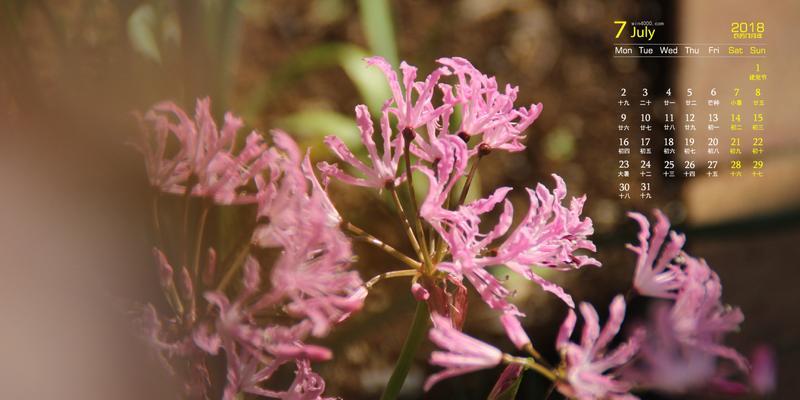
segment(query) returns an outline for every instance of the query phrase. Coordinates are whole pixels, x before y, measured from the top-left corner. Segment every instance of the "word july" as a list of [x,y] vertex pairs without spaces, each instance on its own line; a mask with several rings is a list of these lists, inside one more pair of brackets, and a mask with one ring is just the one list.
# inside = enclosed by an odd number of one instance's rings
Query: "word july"
[[[631,24],[631,31],[630,38],[634,38],[645,39],[648,41],[652,40],[654,36],[656,31],[655,27],[646,26],[642,26],[638,27],[635,25]],[[614,21],[614,23],[620,26],[614,38],[619,38],[623,33],[627,25],[627,21]]]

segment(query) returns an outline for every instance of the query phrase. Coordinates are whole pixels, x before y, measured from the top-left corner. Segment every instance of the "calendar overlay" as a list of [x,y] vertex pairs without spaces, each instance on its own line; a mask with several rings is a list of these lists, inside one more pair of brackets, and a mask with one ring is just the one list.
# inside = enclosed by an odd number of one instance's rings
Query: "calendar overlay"
[[737,79],[695,86],[671,87],[658,92],[646,87],[621,87],[617,94],[618,118],[616,127],[618,148],[617,189],[619,199],[630,199],[634,196],[644,200],[652,199],[651,182],[655,179],[690,179],[701,176],[713,179],[724,175],[740,179],[756,179],[765,177],[766,169],[764,147],[767,136],[765,127],[767,96],[761,86],[769,77],[764,62],[769,53],[767,43],[762,40],[744,40],[725,43],[614,43],[612,56],[616,58],[679,58],[681,62],[702,62],[713,63],[714,68],[735,69]]

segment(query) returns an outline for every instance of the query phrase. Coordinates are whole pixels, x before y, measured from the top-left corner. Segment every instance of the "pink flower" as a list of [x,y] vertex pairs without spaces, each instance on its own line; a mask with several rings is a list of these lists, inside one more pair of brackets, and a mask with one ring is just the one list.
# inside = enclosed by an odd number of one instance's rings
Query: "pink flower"
[[224,393],[223,399],[234,399],[236,394],[243,392],[275,398],[318,398],[316,397],[296,397],[308,391],[300,387],[293,386],[287,393],[266,389],[262,386],[280,366],[293,360],[297,363],[304,365],[304,369],[297,369],[302,381],[308,383],[312,377],[308,368],[308,360],[327,360],[331,358],[331,351],[323,347],[302,343],[311,331],[313,323],[305,319],[291,326],[271,325],[263,328],[256,325],[252,315],[257,309],[249,305],[251,299],[257,295],[260,285],[260,265],[253,257],[249,257],[245,263],[242,284],[243,290],[232,303],[224,294],[217,292],[207,292],[205,296],[208,302],[215,306],[218,313],[212,333],[208,325],[200,324],[193,333],[193,341],[200,349],[215,356],[220,348],[224,349],[227,363],[227,383]]
[[[226,113],[223,128],[219,131],[210,112],[210,102],[207,98],[198,100],[194,120],[172,102],[159,103],[146,113],[142,123],[142,135],[135,145],[144,155],[146,168],[151,184],[162,191],[175,194],[189,193],[194,196],[208,197],[220,204],[249,203],[255,202],[255,195],[246,192],[245,187],[270,164],[272,156],[260,135],[254,132],[248,136],[244,148],[237,153],[232,152],[237,132],[244,124],[230,113]],[[167,157],[167,145],[170,135],[174,137],[179,147],[172,157]],[[171,115],[176,121],[171,121]]]
[[500,317],[500,320],[509,338],[518,349],[522,349],[526,346],[532,344],[530,339],[524,330],[517,316],[510,314],[505,314]]
[[[423,167],[418,169],[429,177],[430,187],[426,200],[421,207],[420,213],[433,227],[449,246],[453,261],[438,263],[437,268],[450,274],[459,280],[466,277],[488,305],[494,309],[515,315],[522,315],[513,304],[509,303],[507,299],[510,293],[497,279],[484,269],[489,266],[502,264],[503,260],[491,255],[483,255],[488,246],[507,231],[511,224],[513,209],[509,200],[504,199],[511,188],[500,188],[486,198],[476,200],[460,207],[455,211],[448,210],[444,204],[449,190],[441,180],[444,170],[436,174]],[[479,227],[482,215],[488,213],[503,201],[503,212],[497,225],[488,232],[480,232]]]
[[[718,356],[729,358],[741,365],[747,362],[732,349],[724,348],[719,343],[720,335],[711,343],[704,343],[701,347],[695,337],[695,333],[686,331],[697,329],[685,321],[675,319],[675,309],[667,303],[660,303],[654,308],[647,327],[648,335],[641,347],[638,360],[623,371],[626,380],[636,382],[638,386],[663,392],[681,394],[697,389],[711,389],[715,392],[729,394],[744,394],[747,390],[747,386],[741,382],[730,378],[732,369],[718,363]],[[750,376],[751,381],[755,373],[755,366]]]
[[517,96],[518,88],[506,85],[504,93],[500,91],[495,78],[486,76],[474,67],[468,60],[458,57],[438,59],[439,63],[450,68],[458,78],[458,84],[455,88],[455,95],[451,93],[449,86],[445,86],[445,102],[462,105],[462,120],[459,132],[471,136],[482,134],[482,141],[478,147],[482,146],[484,150],[499,149],[510,151],[522,151],[525,147],[520,141],[526,137],[521,133],[530,126],[538,117],[542,110],[542,104],[531,105],[529,109],[523,107],[519,109],[514,109],[514,102]]
[[308,203],[308,182],[300,166],[302,157],[299,148],[289,135],[278,130],[272,132],[276,155],[274,163],[274,168],[270,169],[269,179],[256,179],[257,191],[258,219],[267,222],[256,227],[253,236],[253,243],[263,247],[280,247],[292,241],[292,235],[296,235],[296,227],[300,225],[302,214],[297,212]]
[[357,178],[347,174],[336,166],[323,162],[318,165],[326,181],[332,177],[348,184],[382,189],[390,185],[396,185],[400,183],[400,178],[396,177],[399,159],[403,155],[404,147],[403,135],[398,135],[392,140],[392,132],[389,122],[389,110],[384,106],[381,119],[381,132],[383,145],[382,154],[379,154],[373,136],[374,132],[373,124],[366,105],[358,105],[355,110],[356,118],[361,135],[361,140],[368,153],[372,166],[368,166],[357,158],[338,137],[332,135],[325,138],[325,143],[338,158],[358,171],[366,177]]
[[276,397],[283,400],[314,400],[335,399],[333,398],[323,398],[322,395],[325,389],[325,383],[321,376],[315,373],[311,370],[310,365],[307,360],[298,360],[296,364],[295,378],[287,391],[278,394]]
[[544,290],[555,294],[571,307],[575,307],[573,300],[561,287],[542,278],[531,270],[531,266],[538,266],[556,269],[575,269],[588,265],[600,266],[599,261],[584,255],[578,255],[574,253],[581,250],[596,251],[595,245],[586,238],[593,233],[592,219],[580,217],[586,197],[572,198],[569,208],[560,205],[566,196],[566,188],[562,178],[554,174],[556,187],[551,194],[543,184],[537,185],[536,191],[528,189],[531,204],[527,215],[498,249],[498,258],[504,260],[509,268],[540,285]]
[[718,275],[710,269],[704,260],[684,255],[686,262],[686,281],[677,296],[670,315],[672,325],[677,339],[684,344],[698,351],[706,352],[733,361],[741,370],[745,371],[749,369],[747,360],[735,350],[720,343],[724,335],[730,332],[737,331],[744,317],[740,309],[724,305],[721,301],[722,288]]
[[364,297],[354,295],[361,291],[362,282],[357,272],[348,269],[353,257],[349,240],[339,229],[341,218],[314,174],[308,155],[301,162],[299,151],[293,141],[286,135],[275,131],[276,147],[282,150],[281,163],[282,176],[275,177],[268,183],[263,185],[259,214],[263,215],[269,222],[257,228],[253,240],[262,246],[279,247],[281,252],[272,269],[270,278],[273,290],[260,297],[254,306],[258,310],[286,302],[285,309],[292,317],[307,319],[312,323],[314,336],[324,336],[331,327],[362,306]]
[[637,352],[642,335],[641,331],[609,353],[606,348],[618,332],[624,319],[626,306],[623,296],[619,295],[614,298],[609,308],[609,318],[601,332],[596,310],[588,303],[580,303],[580,310],[585,322],[580,344],[569,341],[577,319],[574,311],[570,309],[557,337],[556,347],[562,353],[565,371],[564,380],[558,383],[557,388],[565,396],[578,399],[619,399],[636,398],[628,393],[632,385],[615,377],[615,369],[628,363]]
[[398,130],[402,132],[406,129],[413,130],[437,118],[447,109],[453,106],[446,104],[436,108],[432,104],[432,98],[439,79],[445,75],[449,75],[449,71],[445,68],[436,69],[422,82],[416,82],[417,68],[402,62],[400,66],[403,75],[402,88],[396,73],[388,62],[380,56],[366,58],[367,64],[378,68],[385,76],[392,93],[392,106],[386,109],[398,118]]
[[670,305],[661,302],[652,310],[650,319],[646,328],[648,334],[640,349],[638,360],[624,369],[623,374],[626,380],[636,382],[638,386],[663,392],[674,393],[684,393],[690,390],[707,386],[718,374],[717,361],[714,355],[690,348],[678,340],[673,329],[670,313]]
[[434,326],[429,333],[430,338],[436,345],[447,351],[435,351],[431,354],[430,363],[446,369],[429,377],[423,385],[426,392],[439,381],[452,377],[499,365],[503,357],[503,353],[496,348],[462,333],[454,328],[449,318],[436,314],[431,314]]
[[[587,256],[573,254],[580,250],[595,251],[595,245],[586,238],[594,232],[590,218],[581,219],[580,215],[585,198],[573,199],[569,208],[560,205],[567,193],[563,180],[555,174],[557,186],[552,195],[542,184],[538,186],[536,191],[528,191],[531,201],[531,206],[525,218],[496,250],[489,250],[489,246],[509,231],[513,216],[513,208],[506,197],[511,188],[500,188],[487,198],[474,201],[454,211],[445,208],[446,195],[452,188],[445,177],[446,170],[435,173],[424,167],[418,167],[429,178],[430,188],[420,213],[446,242],[453,256],[453,261],[440,263],[437,268],[459,278],[463,275],[470,281],[487,304],[494,309],[517,315],[522,315],[506,298],[510,293],[484,268],[505,263],[509,268],[540,285],[545,290],[554,293],[574,308],[572,299],[562,288],[542,278],[531,270],[531,266],[536,265],[557,269],[576,269],[586,265],[601,265],[598,261]],[[495,208],[502,201],[503,210],[496,225],[489,232],[480,232],[481,216]]]
[[[649,224],[646,217],[638,213],[629,213],[628,215],[639,223],[640,227],[639,240],[639,246],[628,244],[628,248],[637,254],[637,261],[633,284],[636,291],[641,294],[646,296],[669,299],[674,299],[682,285],[686,275],[682,270],[680,264],[674,260],[679,257],[682,248],[685,242],[685,236],[669,230],[670,224],[666,217],[660,211],[655,210],[656,223],[653,229],[652,239],[650,236]],[[668,231],[671,238],[662,251],[662,245],[665,241]]]

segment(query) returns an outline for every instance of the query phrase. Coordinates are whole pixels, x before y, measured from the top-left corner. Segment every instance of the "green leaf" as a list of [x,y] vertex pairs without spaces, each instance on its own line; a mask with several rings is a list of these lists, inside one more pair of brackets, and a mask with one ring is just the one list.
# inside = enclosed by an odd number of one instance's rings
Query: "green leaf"
[[384,102],[391,97],[391,92],[384,76],[377,68],[369,68],[364,61],[364,58],[369,56],[366,51],[354,45],[343,45],[338,52],[338,60],[341,67],[355,85],[365,103],[368,107],[372,115],[379,115],[380,110]]
[[157,63],[161,63],[161,57],[156,32],[158,20],[154,7],[150,4],[140,4],[133,12],[128,19],[127,24],[127,30],[129,39],[134,50],[138,52],[145,57]]
[[346,144],[351,147],[356,147],[360,146],[360,140],[359,131],[355,121],[352,117],[328,110],[314,109],[303,110],[278,120],[276,125],[286,130],[302,140],[317,141],[322,137],[328,135],[336,135]]
[[253,118],[272,101],[280,98],[280,93],[292,84],[302,79],[306,74],[323,69],[340,66],[351,80],[371,112],[377,114],[384,101],[391,96],[390,90],[382,74],[374,68],[368,68],[363,59],[369,55],[366,50],[355,45],[342,43],[328,43],[309,48],[300,52],[289,60],[266,80],[255,87],[250,93],[243,114],[246,118]]
[[362,26],[371,52],[385,58],[394,66],[398,66],[398,56],[392,19],[390,6],[388,0],[359,0],[359,7]]

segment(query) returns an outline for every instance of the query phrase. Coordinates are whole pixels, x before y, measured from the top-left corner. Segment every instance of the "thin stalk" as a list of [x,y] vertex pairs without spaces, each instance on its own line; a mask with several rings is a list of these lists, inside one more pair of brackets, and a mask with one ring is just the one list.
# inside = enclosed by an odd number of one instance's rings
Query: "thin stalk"
[[[181,300],[174,283],[172,283],[166,287],[162,288],[168,303],[175,313],[175,314],[179,321],[182,319],[184,308]],[[154,192],[152,199],[152,213],[153,223],[156,235],[156,242],[157,246],[162,246],[162,236],[159,218],[159,198],[158,192]]]
[[546,365],[546,361],[537,350],[533,347],[532,343],[529,343],[524,346],[524,350],[528,352],[530,354],[537,360],[541,362]]
[[373,286],[382,280],[394,278],[403,277],[415,276],[419,274],[419,271],[416,269],[410,269],[406,270],[400,270],[392,271],[380,274],[375,276],[365,283],[365,287],[369,290]]
[[188,223],[190,210],[191,200],[191,185],[187,185],[187,188],[184,195],[184,206],[182,220],[182,244],[183,248],[182,255],[182,265],[187,265],[188,261],[189,247],[190,249],[189,242]]
[[429,320],[427,306],[425,302],[418,302],[416,308],[412,324],[392,374],[380,398],[382,400],[392,400],[396,399],[404,383],[418,348],[424,338]]
[[553,382],[549,387],[547,393],[546,391],[546,395],[543,400],[549,400],[553,393],[556,385],[556,382]]
[[152,216],[153,222],[156,238],[156,243],[159,247],[163,245],[163,235],[161,229],[159,211],[159,192],[155,191],[152,197]]
[[199,225],[195,240],[195,252],[193,260],[193,276],[196,281],[199,275],[200,261],[203,237],[208,215],[210,210],[210,205],[204,201],[203,207],[201,213]]
[[184,311],[184,307],[179,295],[176,287],[173,282],[165,288],[167,301],[173,309],[178,320],[181,321],[183,317]]
[[378,248],[393,256],[413,268],[418,269],[421,267],[421,263],[409,257],[360,228],[348,222],[344,222],[343,224],[346,229],[356,236],[356,238],[361,240]]
[[218,285],[216,290],[221,292],[225,290],[229,284],[236,273],[241,267],[245,258],[249,253],[250,247],[250,243],[248,241],[246,245],[242,246],[238,251],[233,261],[227,266],[227,270],[225,274]]
[[419,243],[413,231],[403,208],[396,189],[391,187],[390,191],[392,195],[392,198],[397,209],[400,214],[400,217],[412,246],[420,259],[423,259]]
[[410,140],[406,140],[405,145],[405,150],[404,154],[406,171],[406,183],[414,214],[415,225],[421,246],[421,251],[425,262],[429,270],[432,271],[434,267],[431,258],[431,254],[428,250],[428,245],[424,228],[422,224],[413,183],[413,178],[410,155]]
[[457,206],[463,205],[465,201],[470,187],[479,163],[482,157],[479,154],[478,157],[472,165],[469,172],[463,187],[458,201]]
[[552,370],[538,363],[534,360],[530,358],[515,357],[508,354],[503,354],[503,362],[508,363],[506,364],[515,363],[520,364],[526,367],[533,370],[552,381],[556,381],[559,377]]

